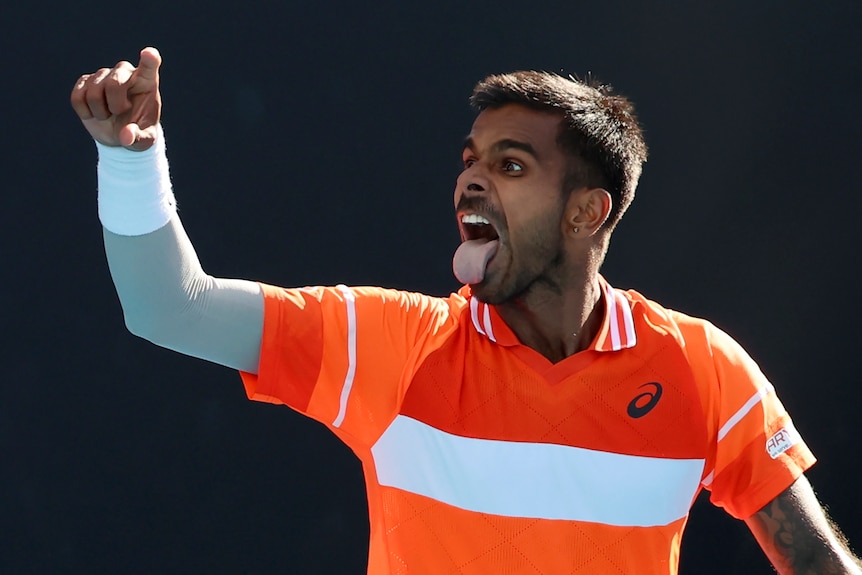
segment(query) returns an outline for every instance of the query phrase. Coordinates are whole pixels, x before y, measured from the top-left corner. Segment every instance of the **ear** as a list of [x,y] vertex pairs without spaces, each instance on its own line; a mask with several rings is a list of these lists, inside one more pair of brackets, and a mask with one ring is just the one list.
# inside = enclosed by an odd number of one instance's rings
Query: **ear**
[[598,231],[607,219],[611,211],[612,201],[610,194],[604,188],[581,188],[570,193],[566,206],[563,232],[567,237],[580,238],[590,237]]

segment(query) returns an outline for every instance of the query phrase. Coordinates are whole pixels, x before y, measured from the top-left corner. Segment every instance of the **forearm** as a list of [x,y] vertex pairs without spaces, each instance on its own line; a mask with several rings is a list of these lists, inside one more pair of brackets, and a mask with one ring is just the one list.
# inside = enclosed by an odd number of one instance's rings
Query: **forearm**
[[163,136],[159,129],[156,144],[150,149],[141,153],[99,145],[99,214],[104,226],[105,247],[110,269],[123,309],[127,326],[131,332],[164,347],[249,372],[257,371],[263,320],[263,299],[258,285],[253,282],[213,278],[204,272],[176,213],[168,172]]
[[112,277],[123,309],[126,325],[132,333],[169,349],[252,373],[257,371],[263,320],[263,299],[258,284],[249,281],[214,278],[204,272],[178,217],[174,215],[168,224],[156,231],[141,236],[123,236],[104,229],[105,248]]
[[831,523],[822,510],[807,480],[802,476],[796,483],[745,522],[780,575],[862,575],[859,560],[852,555],[845,540],[836,526]]

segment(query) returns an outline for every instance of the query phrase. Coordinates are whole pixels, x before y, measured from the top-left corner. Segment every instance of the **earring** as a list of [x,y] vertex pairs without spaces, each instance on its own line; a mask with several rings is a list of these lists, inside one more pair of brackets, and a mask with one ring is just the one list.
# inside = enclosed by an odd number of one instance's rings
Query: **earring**
[[573,231],[574,233],[578,233],[579,229],[578,227],[573,227]]

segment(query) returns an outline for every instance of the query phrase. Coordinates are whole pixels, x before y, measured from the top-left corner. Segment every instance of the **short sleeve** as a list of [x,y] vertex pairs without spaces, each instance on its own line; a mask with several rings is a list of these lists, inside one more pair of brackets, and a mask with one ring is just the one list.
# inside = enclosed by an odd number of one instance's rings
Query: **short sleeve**
[[713,371],[709,376],[714,379],[710,386],[711,397],[707,404],[714,424],[711,440],[711,455],[707,461],[708,473],[703,482],[705,487],[711,491],[711,501],[738,519],[747,518],[759,510],[788,487],[816,461],[796,430],[791,419],[776,394],[775,389],[749,355],[729,335],[707,323],[706,334]]
[[452,326],[450,300],[401,291],[370,287],[349,288],[344,286],[287,289],[261,284],[264,297],[264,324],[258,374],[240,373],[249,399],[286,405],[327,425],[346,441],[372,442],[395,415],[405,390],[402,374],[431,337],[438,336]]

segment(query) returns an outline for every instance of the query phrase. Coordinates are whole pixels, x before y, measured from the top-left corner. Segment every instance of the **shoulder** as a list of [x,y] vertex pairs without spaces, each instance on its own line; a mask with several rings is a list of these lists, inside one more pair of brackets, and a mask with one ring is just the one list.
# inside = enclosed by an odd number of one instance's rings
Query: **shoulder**
[[447,318],[459,316],[469,305],[469,298],[459,292],[451,293],[447,296],[437,296],[419,292],[390,288],[371,286],[362,286],[354,287],[336,286],[336,288],[325,288],[338,290],[359,302],[366,303],[376,302],[387,307],[397,307],[405,313],[423,315],[429,314]]
[[645,296],[636,290],[618,290],[630,303],[640,339],[642,333],[645,337],[650,334],[674,338],[686,350],[687,354],[706,354],[713,359],[717,356],[723,358],[730,358],[742,355],[746,355],[741,346],[725,331],[706,318],[691,315],[666,306]]
[[310,314],[319,317],[321,321],[351,322],[354,317],[367,326],[380,325],[393,325],[405,322],[409,326],[436,329],[446,324],[456,324],[469,306],[469,299],[461,293],[453,293],[448,296],[435,296],[418,292],[375,286],[313,286],[294,288],[286,288],[260,284],[265,299],[268,317],[295,317],[299,313],[308,318]]
[[341,284],[334,286],[312,286],[288,288],[260,283],[264,298],[276,300],[311,301],[351,301],[378,302],[382,304],[393,304],[409,309],[446,308],[453,310],[459,310],[467,305],[467,299],[461,292],[453,293],[448,296],[435,296],[419,292],[376,286],[346,286]]
[[634,289],[616,290],[621,294],[629,301],[635,321],[642,324],[646,328],[652,331],[662,332],[677,336],[683,336],[691,333],[706,332],[717,329],[711,322],[706,319],[687,314],[666,306],[654,300],[648,298]]

